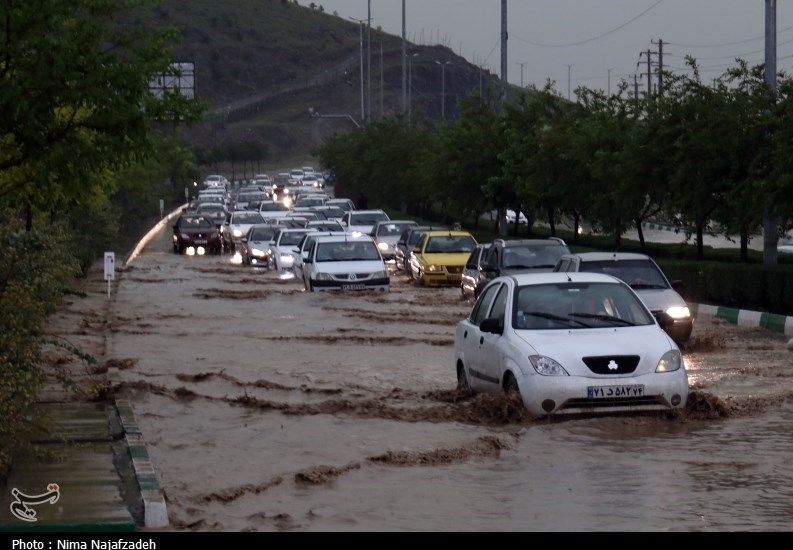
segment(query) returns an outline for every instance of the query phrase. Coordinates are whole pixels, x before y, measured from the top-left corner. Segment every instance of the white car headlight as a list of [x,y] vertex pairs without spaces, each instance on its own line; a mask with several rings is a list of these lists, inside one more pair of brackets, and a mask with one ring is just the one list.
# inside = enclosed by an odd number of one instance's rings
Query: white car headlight
[[663,355],[658,364],[656,369],[656,373],[674,372],[680,369],[683,363],[681,353],[677,350],[670,350]]
[[290,255],[281,254],[280,257],[281,262],[284,264],[292,265],[294,262],[294,257]]
[[251,248],[251,253],[254,257],[261,258],[266,256],[266,252],[260,249],[255,248]]
[[379,250],[383,251],[387,251],[389,249],[389,245],[388,244],[384,242],[379,242],[378,245]]
[[333,279],[331,275],[326,273],[318,273],[315,278],[316,281],[332,281]]
[[672,307],[667,309],[666,312],[668,315],[674,319],[687,319],[691,317],[691,313],[688,307],[683,307],[677,306],[679,307]]
[[442,272],[444,271],[444,267],[443,266],[433,265],[429,265],[426,270],[427,272],[432,273]]
[[569,376],[566,370],[557,362],[552,358],[536,355],[534,356],[530,356],[529,359],[538,374],[545,376]]
[[236,238],[240,238],[243,236],[243,232],[240,230],[233,230],[233,236]]

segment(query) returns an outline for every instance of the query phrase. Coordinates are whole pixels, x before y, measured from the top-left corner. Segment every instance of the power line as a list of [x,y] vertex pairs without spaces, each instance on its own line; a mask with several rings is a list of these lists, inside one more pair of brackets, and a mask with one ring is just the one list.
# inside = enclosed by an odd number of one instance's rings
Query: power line
[[652,10],[665,0],[657,0],[657,1],[640,13],[617,27],[598,35],[581,41],[563,44],[549,44],[536,42],[525,39],[513,34],[512,36],[518,40],[533,46],[553,48],[577,46],[589,43],[601,39],[614,33],[634,22]]
[[[722,56],[704,57],[697,57],[697,59],[706,61],[711,60],[732,59],[745,56],[758,54],[760,53],[764,53],[766,49],[762,49],[754,51],[731,55]],[[782,46],[788,44],[793,43],[793,39],[789,39],[789,40],[779,43],[778,46]]]
[[[686,44],[674,42],[668,42],[668,44],[681,47],[694,48],[713,48],[739,45],[759,40],[763,40],[766,36],[763,35],[743,40],[718,44]],[[793,25],[779,31],[779,34],[786,32],[793,29]]]

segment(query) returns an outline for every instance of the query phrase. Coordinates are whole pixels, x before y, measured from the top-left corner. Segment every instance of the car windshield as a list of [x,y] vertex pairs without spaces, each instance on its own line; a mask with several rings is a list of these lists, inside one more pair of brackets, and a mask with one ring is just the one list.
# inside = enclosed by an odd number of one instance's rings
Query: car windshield
[[265,212],[270,212],[287,211],[290,209],[281,203],[262,203],[260,211]]
[[219,176],[208,176],[206,180],[212,182],[221,181],[221,177]]
[[343,227],[337,222],[331,222],[333,223],[310,224],[309,228],[315,229],[319,231],[326,231],[331,232],[336,231],[343,232]]
[[296,171],[292,171],[291,174],[293,176],[302,176],[305,174],[300,170],[294,170]]
[[539,245],[532,245],[505,247],[503,253],[502,266],[506,269],[523,269],[554,268],[561,257],[569,252],[566,246],[558,244],[552,244],[546,245],[543,244]]
[[400,236],[406,227],[407,227],[413,224],[402,223],[404,224],[387,223],[389,224],[382,224],[378,227],[377,232],[377,236],[382,237],[389,237]]
[[381,221],[388,221],[388,216],[384,213],[363,213],[357,214],[353,213],[350,217],[350,225],[355,226],[372,226]]
[[316,262],[356,261],[379,261],[381,257],[373,242],[348,242],[320,243],[317,250],[316,257]]
[[476,247],[476,243],[474,239],[468,235],[462,236],[454,236],[430,237],[425,249],[425,253],[435,253],[439,254],[448,253],[465,253],[470,254]]
[[310,198],[312,199],[305,198],[297,200],[297,207],[306,207],[323,206],[323,199],[318,199]]
[[344,215],[344,211],[339,208],[332,208],[326,209],[321,211],[323,215],[324,215],[326,219],[341,219]]
[[201,217],[195,218],[183,218],[179,221],[179,225],[180,229],[194,229],[209,228],[214,227],[214,224],[205,218]]
[[219,195],[204,195],[199,197],[199,201],[203,203],[224,203],[224,197]]
[[415,247],[424,235],[424,232],[420,231],[415,231],[410,234],[409,242],[408,240],[408,245],[411,247]]
[[665,289],[669,288],[668,284],[660,271],[651,260],[630,260],[620,261],[608,260],[610,261],[582,262],[580,271],[584,272],[601,273],[613,276],[623,281],[636,290],[649,289]]
[[231,224],[255,224],[262,223],[263,219],[261,215],[257,213],[253,212],[246,212],[242,213],[236,213],[232,214]]
[[272,228],[268,228],[254,228],[251,232],[249,239],[250,241],[261,242],[268,242],[272,240],[275,234],[275,230]]
[[208,212],[216,213],[224,210],[224,206],[221,204],[209,203],[204,203],[199,206],[197,210],[199,213]]
[[624,285],[613,283],[562,283],[558,284],[532,285],[519,287],[515,294],[513,318],[513,328],[520,330],[560,330],[606,328],[634,326],[645,326],[654,324],[653,318],[637,298]]
[[300,242],[306,233],[304,232],[289,232],[287,233],[282,233],[279,242],[279,246],[294,246],[300,243]]
[[294,229],[305,228],[308,222],[304,219],[277,219],[278,224],[287,228]]
[[238,198],[238,202],[249,202],[259,200],[259,201],[267,199],[263,193],[256,193],[254,194],[250,194],[240,195]]
[[352,209],[351,205],[348,202],[345,201],[341,202],[332,202],[333,205],[338,207],[338,208],[344,212],[348,212]]

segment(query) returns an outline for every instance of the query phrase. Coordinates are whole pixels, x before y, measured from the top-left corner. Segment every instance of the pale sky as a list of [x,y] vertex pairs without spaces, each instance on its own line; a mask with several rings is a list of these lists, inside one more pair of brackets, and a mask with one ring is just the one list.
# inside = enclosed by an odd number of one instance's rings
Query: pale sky
[[[740,54],[751,62],[763,62],[764,0],[663,0],[640,18],[606,37],[582,45],[561,47],[544,47],[528,44],[526,40],[543,44],[566,44],[583,41],[605,33],[627,22],[658,2],[658,0],[509,0],[509,81],[520,85],[520,68],[516,63],[525,62],[524,82],[540,85],[549,77],[555,80],[560,91],[567,92],[568,64],[572,64],[572,89],[579,85],[607,88],[608,69],[612,69],[612,82],[615,87],[620,77],[633,77],[640,51],[657,48],[649,42],[661,38],[665,41],[665,66],[684,67],[683,57],[689,53],[699,58],[704,78],[714,78],[722,73],[734,55]],[[488,65],[494,73],[500,72],[500,0],[407,0],[408,39],[426,43],[444,42],[472,62]],[[793,65],[793,58],[781,59],[793,53],[793,29],[784,30],[793,24],[793,2],[778,0],[779,69],[789,71]],[[372,0],[373,27],[379,25],[392,34],[401,34],[401,0]],[[366,17],[366,0],[316,0],[329,12],[336,11],[342,16]]]

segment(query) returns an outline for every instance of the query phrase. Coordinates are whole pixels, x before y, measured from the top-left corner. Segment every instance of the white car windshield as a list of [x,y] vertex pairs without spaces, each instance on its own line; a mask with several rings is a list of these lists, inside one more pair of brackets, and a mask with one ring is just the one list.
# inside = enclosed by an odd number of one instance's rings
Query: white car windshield
[[387,215],[383,213],[363,213],[359,214],[351,214],[349,224],[355,226],[372,226],[381,221],[388,221]]
[[334,243],[322,243],[318,245],[316,256],[316,262],[361,261],[379,261],[381,257],[373,242],[336,242]]
[[580,271],[584,272],[601,273],[613,276],[623,281],[636,290],[651,289],[667,289],[669,287],[665,279],[654,263],[649,260],[631,260],[617,261],[611,261],[583,262],[582,261]]
[[615,283],[562,283],[558,284],[520,286],[515,293],[513,320],[513,328],[520,330],[560,330],[606,328],[653,325],[655,321],[639,300],[625,286]]
[[292,232],[288,233],[284,233],[282,234],[278,243],[279,246],[294,246],[300,243],[300,242],[305,235],[305,232]]
[[406,227],[407,227],[413,224],[396,224],[391,223],[387,224],[383,224],[379,226],[377,232],[377,236],[382,237],[387,237],[400,236]]
[[476,242],[471,236],[445,236],[443,237],[431,237],[428,242],[425,248],[425,253],[466,253],[470,254],[476,247]]
[[258,224],[263,223],[263,219],[261,215],[257,213],[253,212],[250,213],[246,212],[244,213],[238,213],[232,214],[231,224]]
[[251,231],[250,237],[250,241],[257,242],[268,242],[272,240],[275,234],[275,230],[271,228],[256,228]]

